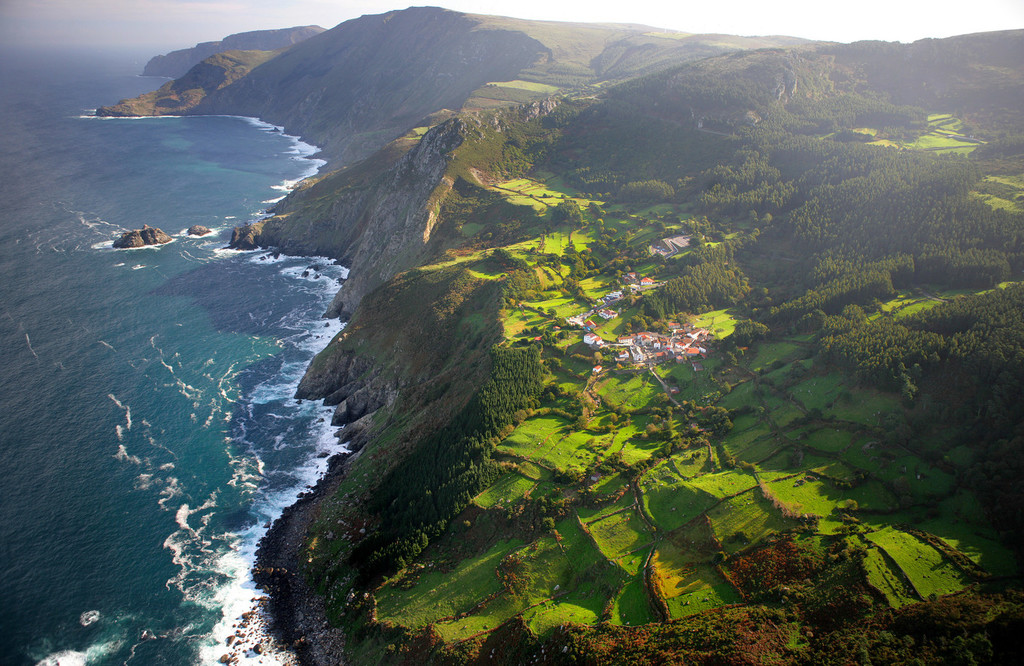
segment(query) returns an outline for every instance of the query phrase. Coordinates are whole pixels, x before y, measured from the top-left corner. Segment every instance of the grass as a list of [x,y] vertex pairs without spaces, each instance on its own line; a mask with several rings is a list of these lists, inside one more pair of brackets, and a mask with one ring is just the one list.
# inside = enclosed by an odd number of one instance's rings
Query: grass
[[[829,516],[838,505],[845,499],[844,495],[828,484],[818,480],[808,481],[806,476],[800,475],[794,478],[781,479],[767,484],[772,493],[791,510],[801,514],[811,514],[823,518]],[[831,524],[827,526],[823,523],[833,521],[820,521],[819,528],[822,532],[829,533],[838,527],[839,523]]]
[[738,320],[736,315],[728,309],[721,309],[704,313],[697,317],[694,322],[695,326],[707,329],[713,333],[716,338],[721,339],[727,337],[733,333]]
[[770,503],[761,496],[760,491],[752,490],[721,503],[707,512],[708,517],[711,521],[714,532],[728,553],[733,553],[761,540],[770,533],[784,530],[797,525],[796,521],[784,518]]
[[377,595],[379,611],[394,622],[408,627],[417,628],[444,617],[467,611],[486,597],[499,590],[499,582],[494,572],[498,564],[505,555],[521,547],[523,543],[517,540],[501,541],[482,555],[462,562],[454,571],[443,573],[435,571],[421,574],[416,584],[406,589],[399,589],[389,584]]
[[693,487],[677,478],[677,483],[658,482],[643,492],[643,508],[653,523],[663,530],[669,531],[680,527],[716,503],[718,498],[702,489]]
[[818,409],[823,411],[827,409],[837,400],[842,389],[843,378],[837,373],[809,378],[790,388],[790,395],[804,406],[807,410]]
[[637,576],[622,587],[613,604],[611,622],[614,624],[635,626],[651,622],[655,620],[650,611],[641,577]]
[[509,473],[504,475],[493,485],[479,494],[473,500],[478,506],[487,509],[499,504],[507,503],[509,504],[520,498],[535,485],[535,480],[518,473]]
[[653,583],[667,603],[670,615],[674,619],[688,616],[717,606],[739,602],[740,598],[734,588],[721,578],[715,569],[708,564],[697,561],[691,553],[685,552],[670,542],[662,542],[657,548],[652,559],[654,570]]
[[748,490],[756,485],[756,480],[748,474],[730,470],[708,474],[697,477],[686,482],[688,486],[718,498],[724,498]]
[[756,354],[744,364],[754,372],[770,370],[775,365],[782,365],[807,356],[807,350],[803,347],[791,342],[763,342],[757,345]]
[[932,547],[914,536],[891,527],[867,534],[867,538],[880,547],[892,558],[907,577],[918,594],[925,599],[933,594],[942,595],[958,591],[971,583],[969,577]]
[[898,608],[919,600],[913,589],[906,581],[901,571],[892,569],[883,551],[877,548],[869,548],[863,563],[869,583],[883,594],[891,607]]
[[[651,536],[642,521],[632,509],[593,521],[588,527],[603,554],[610,560],[617,560],[651,542]],[[628,573],[635,574],[636,570],[631,570],[626,563],[621,563]]]

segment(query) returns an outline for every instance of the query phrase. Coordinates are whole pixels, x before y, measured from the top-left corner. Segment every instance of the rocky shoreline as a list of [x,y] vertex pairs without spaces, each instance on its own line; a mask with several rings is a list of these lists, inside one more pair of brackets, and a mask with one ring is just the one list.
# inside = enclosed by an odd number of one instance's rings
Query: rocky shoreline
[[252,574],[255,582],[268,596],[263,606],[269,617],[269,630],[280,645],[293,649],[301,666],[336,666],[343,663],[340,657],[344,650],[344,632],[331,626],[327,620],[323,598],[307,584],[301,572],[300,559],[308,527],[316,514],[320,501],[333,493],[344,478],[354,453],[345,452],[334,455],[329,461],[328,470],[312,489],[300,495],[297,501],[286,508],[259,542]]

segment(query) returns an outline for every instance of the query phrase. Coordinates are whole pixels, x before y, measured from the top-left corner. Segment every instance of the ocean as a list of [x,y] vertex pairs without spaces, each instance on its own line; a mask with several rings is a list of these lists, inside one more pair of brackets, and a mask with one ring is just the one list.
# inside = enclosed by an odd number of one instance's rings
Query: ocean
[[[343,325],[320,318],[348,271],[328,260],[225,250],[233,226],[261,217],[289,188],[321,167],[313,147],[255,119],[228,117],[109,119],[90,117],[91,109],[158,87],[164,80],[137,76],[149,54],[22,51],[0,51],[0,494],[0,664],[217,664],[241,615],[252,609],[257,592],[248,576],[257,541],[275,516],[326,469],[327,456],[344,449],[329,425],[331,409],[291,398],[308,362]],[[162,229],[175,241],[152,249],[114,250],[110,245],[119,232],[148,224]],[[282,663],[287,656],[248,651],[247,644],[230,650],[243,663]],[[210,236],[192,239],[183,232],[196,223],[214,230]]]

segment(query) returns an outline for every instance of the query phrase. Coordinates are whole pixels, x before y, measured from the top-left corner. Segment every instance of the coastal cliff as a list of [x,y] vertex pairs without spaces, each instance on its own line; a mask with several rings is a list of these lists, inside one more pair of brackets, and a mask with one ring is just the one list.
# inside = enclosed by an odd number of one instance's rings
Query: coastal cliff
[[468,126],[463,120],[453,119],[431,129],[412,148],[381,174],[367,181],[358,168],[329,176],[295,193],[275,209],[274,216],[238,231],[233,243],[239,248],[254,245],[275,247],[289,254],[304,254],[334,257],[351,269],[350,278],[331,306],[329,316],[349,316],[364,295],[397,273],[417,265],[440,247],[433,233],[440,203],[452,184],[446,175],[454,150],[463,142]]

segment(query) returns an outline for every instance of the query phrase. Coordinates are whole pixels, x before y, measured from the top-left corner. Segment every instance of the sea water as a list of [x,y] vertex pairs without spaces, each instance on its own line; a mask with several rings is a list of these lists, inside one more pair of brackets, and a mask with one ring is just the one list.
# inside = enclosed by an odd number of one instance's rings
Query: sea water
[[[271,520],[325,470],[328,455],[343,449],[330,426],[330,410],[292,397],[307,363],[342,326],[320,318],[348,271],[328,260],[225,250],[232,227],[259,218],[291,185],[321,167],[314,148],[263,122],[233,117],[106,119],[92,117],[91,109],[158,87],[164,80],[137,76],[145,60],[116,54],[0,52],[0,599],[0,664],[216,664],[234,627],[259,593],[248,577],[257,542]],[[175,241],[152,249],[114,250],[111,242],[120,232],[148,224],[165,230]],[[234,650],[245,663],[280,663],[285,657]],[[197,239],[183,233],[196,223],[213,233]]]

